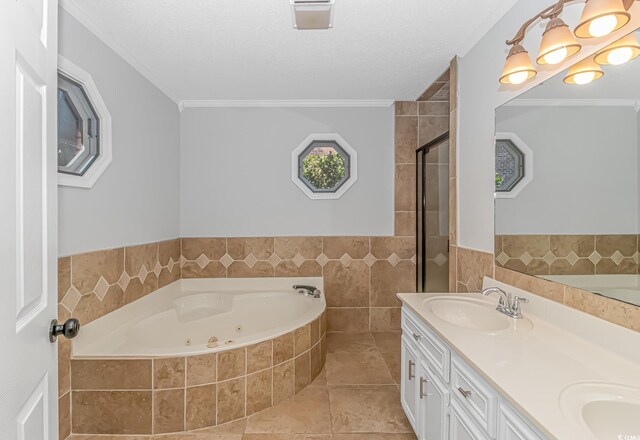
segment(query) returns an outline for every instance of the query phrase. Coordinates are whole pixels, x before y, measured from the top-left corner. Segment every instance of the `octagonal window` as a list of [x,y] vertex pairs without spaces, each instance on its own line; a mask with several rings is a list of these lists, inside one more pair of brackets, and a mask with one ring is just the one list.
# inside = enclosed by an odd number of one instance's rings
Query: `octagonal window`
[[305,182],[308,187],[314,192],[335,192],[348,180],[350,169],[350,157],[340,146],[336,141],[314,141],[299,155],[298,172],[298,177]]
[[57,99],[58,121],[57,141],[58,181],[59,185],[89,188],[92,187],[111,161],[111,117],[91,76],[83,70],[63,57],[58,58],[58,82]]
[[310,198],[325,199],[339,198],[356,180],[355,164],[357,159],[355,150],[343,139],[338,134],[324,134],[320,135],[311,135],[296,148],[292,155],[292,178],[296,185],[307,194]]
[[514,198],[533,180],[533,153],[526,143],[514,133],[497,133],[495,147],[495,196],[499,198]]
[[100,156],[99,133],[99,119],[81,85],[62,75],[58,76],[58,94],[57,98],[58,110],[58,172],[80,176],[84,175],[91,165]]
[[498,139],[496,142],[496,192],[507,192],[512,190],[524,177],[525,172],[524,167],[524,154],[511,139]]

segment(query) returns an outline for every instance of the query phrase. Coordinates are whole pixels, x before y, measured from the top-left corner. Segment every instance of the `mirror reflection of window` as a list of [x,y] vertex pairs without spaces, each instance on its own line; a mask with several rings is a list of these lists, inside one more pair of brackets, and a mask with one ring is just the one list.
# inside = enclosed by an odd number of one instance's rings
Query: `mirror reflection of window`
[[495,118],[496,125],[495,262],[497,266],[564,284],[640,307],[640,110],[640,57],[640,46],[635,32],[584,59],[576,59],[575,64],[496,109]]

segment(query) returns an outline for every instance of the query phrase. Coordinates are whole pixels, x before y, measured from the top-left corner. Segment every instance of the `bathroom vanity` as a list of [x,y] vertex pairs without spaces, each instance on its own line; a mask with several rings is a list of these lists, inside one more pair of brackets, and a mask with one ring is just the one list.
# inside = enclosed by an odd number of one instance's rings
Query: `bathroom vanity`
[[[617,439],[619,435],[640,435],[640,349],[640,336],[636,333],[490,279],[485,279],[485,287],[498,286],[510,293],[531,300],[523,308],[523,319],[514,319],[496,311],[497,297],[484,297],[479,294],[450,294],[406,293],[397,295],[403,303],[402,320],[402,350],[401,401],[404,411],[420,440],[470,440]],[[631,353],[625,352],[625,347],[633,349]]]

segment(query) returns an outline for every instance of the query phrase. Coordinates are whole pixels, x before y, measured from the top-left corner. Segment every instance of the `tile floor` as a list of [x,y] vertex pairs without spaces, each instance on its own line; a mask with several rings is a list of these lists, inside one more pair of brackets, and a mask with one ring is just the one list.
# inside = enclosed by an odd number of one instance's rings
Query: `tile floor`
[[142,436],[101,436],[79,435],[71,436],[71,440],[416,440],[400,406],[398,386],[400,373],[400,332],[383,332],[381,333],[345,334],[328,334],[328,353],[325,368],[315,382],[297,395],[275,406],[244,419],[212,428],[174,435]]

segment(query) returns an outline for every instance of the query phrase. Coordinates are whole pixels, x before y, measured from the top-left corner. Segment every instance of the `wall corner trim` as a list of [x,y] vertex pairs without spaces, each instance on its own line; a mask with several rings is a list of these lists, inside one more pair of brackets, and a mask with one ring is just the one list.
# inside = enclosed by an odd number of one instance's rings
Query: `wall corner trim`
[[58,0],[58,4],[99,39],[122,58],[151,83],[174,102],[179,103],[176,94],[133,54],[123,45],[118,42],[113,36],[96,22],[82,7],[77,0]]
[[180,109],[189,108],[336,108],[343,107],[347,108],[368,107],[391,107],[395,101],[391,99],[379,99],[375,100],[183,100],[179,102]]

